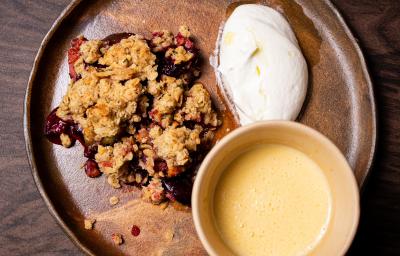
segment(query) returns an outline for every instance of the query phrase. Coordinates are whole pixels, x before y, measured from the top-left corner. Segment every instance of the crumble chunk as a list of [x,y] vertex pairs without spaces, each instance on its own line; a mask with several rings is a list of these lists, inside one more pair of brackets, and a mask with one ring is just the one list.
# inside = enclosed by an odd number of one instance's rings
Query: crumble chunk
[[166,51],[165,56],[171,58],[174,62],[174,64],[179,64],[183,62],[186,62],[192,59],[194,55],[194,54],[186,50],[183,46],[180,46],[176,48],[171,48]]
[[92,64],[99,60],[100,56],[101,58],[100,47],[101,49],[103,43],[102,42],[101,40],[89,40],[91,41],[87,41],[81,45],[80,50],[81,55],[82,53],[82,57],[84,61],[84,62]]
[[154,204],[160,204],[165,198],[165,192],[160,179],[156,178],[153,178],[147,186],[144,186],[142,191],[144,200],[149,201]]
[[[90,40],[83,43],[80,48],[81,55],[74,65],[76,71],[82,78],[76,81],[72,80],[67,92],[62,101],[57,111],[57,115],[63,119],[72,119],[78,122],[82,126],[85,140],[89,144],[100,142],[104,138],[116,136],[120,131],[120,126],[122,122],[137,118],[136,111],[140,97],[144,92],[141,80],[153,80],[158,76],[155,63],[156,56],[151,51],[145,40],[139,36],[132,36],[118,43],[113,45],[100,57],[96,56],[100,53],[101,40]],[[91,63],[96,61],[107,67],[101,69],[97,69],[93,67],[85,68],[85,63]]]
[[168,84],[164,87],[164,91],[157,96],[154,100],[153,104],[153,108],[150,113],[151,118],[155,121],[163,126],[164,128],[171,124],[173,118],[172,113],[178,108],[182,105],[184,90],[182,85],[179,80]]
[[168,168],[167,176],[173,176],[177,175],[175,166],[182,166],[186,164],[189,160],[189,151],[195,151],[197,146],[201,142],[200,138],[200,134],[202,130],[201,126],[196,125],[195,129],[191,130],[185,127],[173,128],[175,127],[169,127],[165,130],[159,136],[154,139],[154,145],[158,156],[166,160]]
[[171,32],[166,30],[163,30],[159,32],[154,32],[153,35],[154,36],[151,40],[151,44],[153,45],[153,51],[155,52],[159,52],[170,47],[173,44],[174,40],[174,36]]
[[210,95],[201,83],[197,83],[187,92],[187,98],[182,109],[175,117],[176,121],[189,120],[199,122],[203,121],[206,125],[207,124],[214,126],[218,126],[220,123],[217,116],[216,112],[212,108],[212,104]]
[[99,145],[97,154],[95,155],[95,159],[98,164],[100,171],[104,173],[108,176],[108,180],[109,184],[115,188],[119,188],[120,184],[118,178],[127,166],[124,164],[133,159],[134,153],[138,150],[138,146],[136,145],[133,137],[124,137],[120,142],[116,143],[112,146],[105,146]]
[[107,71],[111,72],[121,72],[121,70],[129,70],[143,81],[144,79],[153,80],[157,78],[157,72],[155,63],[156,57],[151,51],[146,41],[143,37],[138,35],[134,35],[126,39],[122,39],[119,43],[112,45],[99,60],[99,64],[108,66]]

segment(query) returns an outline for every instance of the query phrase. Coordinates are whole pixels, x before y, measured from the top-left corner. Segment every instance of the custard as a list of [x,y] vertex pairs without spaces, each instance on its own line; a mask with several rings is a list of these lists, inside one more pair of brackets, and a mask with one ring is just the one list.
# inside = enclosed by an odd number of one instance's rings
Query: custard
[[239,156],[226,168],[217,184],[214,199],[214,218],[221,237],[234,254],[239,255],[304,255],[309,254],[322,238],[329,224],[331,208],[331,197],[329,188],[323,172],[317,164],[305,154],[295,148],[277,144],[262,144],[250,149]]

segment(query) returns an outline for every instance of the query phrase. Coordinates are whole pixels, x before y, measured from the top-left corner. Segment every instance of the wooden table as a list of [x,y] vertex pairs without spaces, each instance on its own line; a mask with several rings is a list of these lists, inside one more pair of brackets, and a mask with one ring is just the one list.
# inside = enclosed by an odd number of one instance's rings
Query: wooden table
[[[22,123],[23,100],[29,75],[33,61],[42,39],[54,21],[67,4],[68,0],[39,1],[31,0],[2,0],[0,4],[0,99],[0,131],[0,255],[78,255],[82,254],[66,236],[50,215],[34,184],[25,151]],[[359,230],[349,254],[354,255],[400,255],[400,32],[400,0],[359,0],[355,1],[335,0],[334,3],[341,12],[359,41],[366,57],[374,84],[379,120],[379,139],[375,165],[362,197],[362,212]]]

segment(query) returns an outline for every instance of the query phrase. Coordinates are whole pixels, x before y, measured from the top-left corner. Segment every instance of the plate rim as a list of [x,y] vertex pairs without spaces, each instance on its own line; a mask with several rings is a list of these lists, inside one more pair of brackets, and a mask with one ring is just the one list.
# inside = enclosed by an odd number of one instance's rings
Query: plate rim
[[83,0],[74,0],[69,4],[68,4],[53,23],[51,27],[44,37],[40,45],[32,66],[32,69],[29,78],[24,100],[23,119],[23,126],[26,152],[34,181],[39,192],[46,205],[48,210],[57,223],[68,237],[74,244],[77,247],[83,252],[88,255],[95,256],[93,252],[80,241],[74,233],[60,216],[56,210],[47,193],[44,188],[42,181],[39,176],[36,164],[35,156],[33,156],[32,149],[31,127],[30,122],[31,121],[30,114],[31,96],[32,92],[33,82],[35,80],[39,65],[38,65],[48,44],[48,43],[61,24]]
[[[23,114],[23,127],[25,144],[25,148],[34,181],[36,186],[50,213],[64,232],[74,244],[78,248],[87,255],[96,255],[88,247],[83,244],[60,216],[56,210],[47,193],[44,188],[42,181],[39,176],[35,158],[32,152],[31,123],[30,113],[31,97],[33,84],[39,67],[39,63],[47,46],[49,41],[65,19],[68,18],[71,13],[83,0],[73,0],[64,9],[53,23],[49,30],[44,37],[36,54],[29,77],[24,99]],[[366,167],[366,171],[359,182],[360,194],[364,191],[366,183],[374,165],[377,146],[377,123],[378,121],[376,107],[376,101],[373,84],[371,78],[362,49],[339,11],[333,3],[329,0],[322,0],[332,12],[337,19],[354,48],[360,61],[362,72],[369,90],[370,99],[372,127],[371,126],[372,134],[370,152],[368,162]]]

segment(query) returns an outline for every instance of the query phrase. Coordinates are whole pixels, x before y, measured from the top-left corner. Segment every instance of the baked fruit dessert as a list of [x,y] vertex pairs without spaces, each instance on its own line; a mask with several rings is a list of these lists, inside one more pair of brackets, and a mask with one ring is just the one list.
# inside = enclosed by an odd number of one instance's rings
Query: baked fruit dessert
[[157,204],[170,199],[190,206],[191,189],[197,166],[211,146],[211,142],[214,132],[221,123],[217,113],[213,107],[210,94],[202,84],[196,81],[201,74],[198,67],[199,53],[187,27],[181,26],[177,35],[165,30],[154,32],[150,39],[131,33],[114,34],[102,40],[88,40],[82,36],[72,40],[68,55],[70,81],[67,92],[58,107],[51,112],[46,121],[45,136],[53,143],[69,148],[78,140],[84,147],[84,156],[88,159],[85,164],[85,173],[92,178],[105,174],[110,185],[114,188],[120,188],[122,184],[133,185],[142,188],[144,200]]

